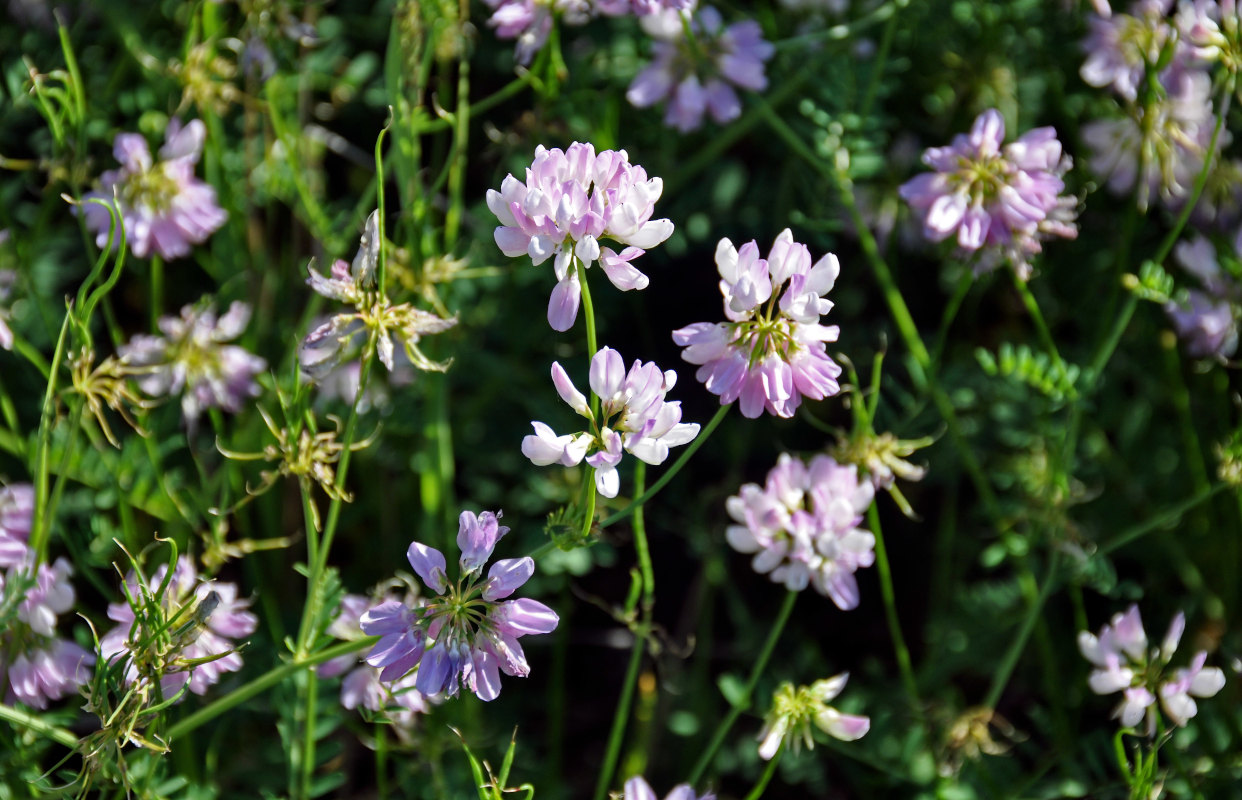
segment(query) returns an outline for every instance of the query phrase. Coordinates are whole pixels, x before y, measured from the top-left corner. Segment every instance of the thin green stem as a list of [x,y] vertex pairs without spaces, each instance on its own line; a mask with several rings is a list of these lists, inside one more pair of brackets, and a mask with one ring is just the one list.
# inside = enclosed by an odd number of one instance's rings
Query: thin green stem
[[1028,601],[1027,613],[1017,634],[1002,659],[1000,666],[995,673],[983,706],[988,709],[995,709],[1032,632],[1040,618],[1043,607],[1057,580],[1058,554],[1052,550],[1046,574],[1037,590],[1034,584],[1034,579],[1029,571],[1020,576],[1019,582]]
[[718,725],[710,742],[688,777],[687,782],[692,786],[696,785],[705,772],[710,766],[716,754],[738,717],[750,707],[755,688],[768,662],[793,609],[799,593],[795,591],[788,591],[776,619],[772,624],[768,637],[753,667],[741,697],[734,702],[724,720]]
[[164,266],[162,258],[156,254],[152,254],[149,265],[150,295],[148,299],[151,329],[152,333],[159,333],[159,322],[163,307],[164,291]]
[[964,267],[953,294],[944,309],[940,327],[931,356],[931,363],[934,369],[940,363],[948,338],[948,332],[965,298],[975,281],[975,277],[971,269]]
[[885,614],[896,657],[904,686],[909,701],[921,719],[923,715],[921,699],[918,690],[911,659],[898,618],[891,571],[880,523],[878,508],[874,502],[868,509],[868,521],[875,540],[876,565],[880,581]]
[[888,17],[873,64],[867,87],[859,107],[859,117],[863,120],[869,120],[872,107],[877,96],[879,87],[891,48],[897,26],[898,17],[895,10],[904,4],[894,3]]
[[[42,408],[35,465],[33,470],[35,481],[35,506],[29,544],[35,555],[35,565],[45,562],[47,543],[50,531],[51,519],[48,513],[51,433],[55,423],[55,392],[58,372],[64,353],[67,334],[73,316],[71,307],[66,313],[55,348]],[[77,431],[70,431],[69,435],[74,435]]]
[[311,784],[315,767],[317,702],[318,696],[318,676],[316,670],[308,670],[304,675],[306,682],[305,693],[306,697],[304,709],[302,753],[300,765],[301,770],[299,788],[301,797],[311,798]]
[[783,742],[776,754],[770,759],[765,767],[764,771],[749,794],[746,796],[746,800],[759,800],[774,775],[785,750]]
[[1174,524],[1188,511],[1208,500],[1217,494],[1229,488],[1229,484],[1219,483],[1208,489],[1169,509],[1149,517],[1146,521],[1133,527],[1100,546],[1098,550],[1099,554],[1106,555],[1154,531],[1165,529]]
[[1053,359],[1059,371],[1064,374],[1065,366],[1050,330],[1036,299],[1031,291],[1027,282],[1021,278],[1016,270],[1009,270],[1015,286],[1036,328],[1041,342],[1043,346]]
[[379,641],[379,636],[372,636],[341,643],[276,667],[209,705],[189,715],[170,726],[166,733],[166,738],[170,743],[178,738],[187,734],[220,715],[277,685],[299,670],[315,666],[343,655],[355,653],[372,646]]
[[696,438],[688,445],[670,468],[648,489],[622,509],[601,521],[599,527],[603,529],[620,521],[629,516],[658,493],[680,470],[689,460],[725,417],[732,404],[721,406],[713,417]]
[[[587,272],[575,256],[573,268],[577,270],[581,292],[582,306],[586,331],[588,364],[592,361],[598,349],[594,309],[588,283]],[[593,417],[598,419],[599,409],[599,399],[592,389],[590,396],[590,409]]]
[[70,731],[51,724],[40,717],[18,708],[0,704],[0,719],[7,721],[16,726],[21,726],[67,747],[76,749],[80,740]]

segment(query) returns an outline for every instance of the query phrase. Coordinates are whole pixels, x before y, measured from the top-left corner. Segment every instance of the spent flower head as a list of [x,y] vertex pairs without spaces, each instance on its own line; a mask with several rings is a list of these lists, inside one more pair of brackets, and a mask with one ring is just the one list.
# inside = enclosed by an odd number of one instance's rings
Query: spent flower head
[[590,430],[573,434],[558,435],[546,424],[533,420],[535,434],[524,437],[521,452],[536,465],[544,466],[556,463],[573,467],[584,459],[595,471],[596,488],[603,497],[614,498],[619,490],[619,475],[617,469],[625,450],[648,464],[659,465],[667,459],[670,447],[690,443],[698,434],[700,427],[697,423],[682,423],[680,401],[666,402],[665,397],[675,384],[677,377],[673,370],[661,371],[655,363],[635,360],[627,373],[622,356],[616,351],[604,346],[592,357],[590,369],[590,388],[602,403],[597,416],[586,397],[576,389],[558,362],[552,364],[552,379],[560,397],[576,412],[588,420]]
[[935,440],[931,437],[922,437],[912,440],[900,440],[894,434],[887,432],[877,434],[868,427],[857,430],[849,436],[839,432],[837,443],[829,449],[832,457],[842,464],[853,464],[859,467],[870,479],[875,488],[888,491],[906,516],[914,518],[913,509],[896,484],[897,477],[907,481],[921,481],[927,472],[927,468],[910,462],[905,459],[924,447],[930,446]]
[[[111,206],[115,195],[129,247],[136,256],[144,258],[153,253],[165,259],[175,259],[189,254],[192,245],[202,243],[227,220],[227,213],[218,205],[214,188],[194,176],[194,169],[202,151],[206,130],[202,120],[193,120],[184,126],[175,118],[169,122],[158,162],[153,161],[145,138],[139,133],[120,133],[116,138],[113,151],[122,168],[102,173],[99,190],[86,193],[83,200],[101,200]],[[85,202],[82,207],[87,227],[95,231],[97,247],[107,248],[112,219],[108,209],[98,203]]]
[[808,247],[793,240],[791,230],[785,229],[776,239],[766,259],[761,258],[754,240],[737,249],[727,237],[717,244],[716,258],[727,323],[695,323],[672,333],[674,341],[685,348],[681,356],[689,363],[701,365],[695,375],[724,405],[739,399],[742,414],[755,419],[764,412],[791,418],[805,396],[816,400],[839,393],[840,366],[827,355],[825,343],[837,341],[839,327],[821,325],[818,320],[834,306],[827,298],[841,269],[835,255],[829,253],[813,264]]
[[308,268],[309,275],[307,282],[317,294],[354,306],[354,312],[337,314],[310,332],[299,348],[299,360],[304,371],[316,380],[326,377],[349,356],[349,345],[360,333],[366,335],[366,348],[373,348],[381,363],[391,372],[395,367],[393,335],[400,340],[411,364],[419,370],[444,372],[452,361],[434,362],[423,353],[417,344],[423,335],[440,333],[456,325],[457,317],[445,319],[406,303],[394,303],[378,288],[377,277],[382,233],[377,212],[372,212],[367,221],[358,251],[351,264],[339,259],[332,264],[330,276],[325,276],[315,270],[313,262]]
[[1005,123],[999,112],[993,109],[978,115],[969,134],[955,136],[950,146],[927,148],[922,161],[936,171],[916,176],[901,186],[898,192],[922,218],[926,238],[937,242],[953,235],[962,250],[981,253],[975,269],[983,272],[1008,259],[1023,278],[1030,275],[1030,258],[1042,251],[1041,241],[1050,237],[1075,238],[1078,231],[1074,222],[1076,199],[1060,196],[1064,189],[1063,177],[1072,165],[1051,127],[1036,128],[1005,145]]
[[369,665],[380,669],[380,681],[392,683],[417,670],[413,686],[424,695],[456,695],[463,685],[486,702],[496,698],[500,690],[499,672],[525,678],[530,669],[518,638],[530,634],[544,634],[555,630],[560,618],[543,603],[525,598],[506,600],[534,574],[535,564],[531,557],[498,560],[483,578],[482,571],[498,540],[510,530],[498,522],[500,514],[461,512],[457,542],[461,551],[457,581],[449,580],[443,553],[414,540],[408,549],[407,558],[424,585],[436,595],[413,607],[393,598],[380,603],[362,615],[360,626],[365,633],[382,637],[365,659]]
[[768,87],[764,64],[774,54],[774,47],[763,38],[758,21],[746,20],[725,26],[719,12],[709,6],[692,13],[688,10],[667,10],[654,23],[643,26],[656,38],[653,44],[654,60],[634,78],[625,94],[629,102],[640,109],[667,102],[664,123],[683,132],[700,128],[705,112],[720,124],[734,120],[741,114],[741,103],[734,87],[761,92]]
[[741,553],[754,554],[752,568],[796,592],[811,585],[845,611],[856,607],[860,601],[855,571],[873,564],[875,539],[872,533],[861,529],[862,516],[873,500],[875,486],[869,481],[860,479],[854,465],[843,466],[827,455],[815,456],[809,465],[784,453],[769,473],[765,486],[746,484],[725,503],[728,514],[738,524],[729,526],[726,533],[729,544]]
[[[503,180],[500,191],[488,190],[486,203],[502,224],[494,230],[495,242],[504,254],[513,258],[528,255],[536,266],[551,258],[558,282],[550,297],[547,317],[552,329],[566,332],[573,324],[578,313],[585,273],[597,260],[611,283],[622,291],[645,289],[650,280],[631,263],[670,237],[674,225],[667,219],[651,219],[663,188],[661,178],[649,178],[642,166],[630,164],[626,150],[596,152],[592,144],[575,142],[565,151],[538,146],[524,183],[510,174]],[[601,242],[610,239],[623,249],[618,252]]]
[[866,716],[843,714],[827,703],[843,691],[850,675],[846,672],[827,679],[821,679],[808,686],[795,687],[791,682],[783,682],[773,695],[773,702],[760,735],[759,756],[770,761],[784,744],[789,744],[796,754],[803,743],[809,750],[814,748],[811,723],[832,737],[845,741],[855,741],[869,732],[870,720]]
[[160,336],[139,334],[118,349],[121,367],[135,377],[140,390],[153,397],[180,395],[183,417],[192,426],[204,409],[217,408],[234,413],[241,410],[245,401],[261,394],[255,376],[267,368],[265,360],[236,345],[226,344],[241,335],[250,319],[251,309],[247,303],[234,301],[224,316],[217,317],[213,307],[203,303],[183,307],[180,316],[164,316],[159,322]]
[[1112,716],[1119,719],[1123,727],[1134,728],[1146,719],[1146,732],[1150,737],[1157,731],[1156,708],[1157,699],[1170,720],[1181,728],[1198,712],[1194,697],[1205,698],[1213,696],[1225,685],[1224,673],[1217,667],[1205,667],[1206,651],[1200,651],[1192,659],[1190,666],[1170,673],[1167,669],[1185,629],[1185,616],[1178,612],[1160,645],[1150,650],[1137,605],[1133,605],[1126,612],[1117,614],[1101,630],[1098,636],[1084,630],[1077,635],[1080,652],[1095,667],[1088,678],[1088,685],[1095,694],[1124,693]]

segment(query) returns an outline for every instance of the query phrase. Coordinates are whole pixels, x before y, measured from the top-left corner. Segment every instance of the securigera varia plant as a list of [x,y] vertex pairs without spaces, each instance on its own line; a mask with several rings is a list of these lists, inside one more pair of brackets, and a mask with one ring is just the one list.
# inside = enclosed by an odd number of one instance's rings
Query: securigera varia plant
[[754,240],[737,249],[727,237],[717,244],[716,258],[727,323],[695,323],[672,333],[674,341],[685,348],[681,356],[689,363],[702,365],[695,374],[709,391],[720,396],[722,406],[739,399],[743,416],[755,419],[765,411],[780,417],[792,417],[804,396],[818,400],[838,393],[841,368],[826,352],[826,343],[837,341],[839,327],[821,325],[818,320],[834,306],[825,296],[833,288],[840,269],[836,256],[829,253],[813,264],[808,247],[793,240],[792,232],[786,228],[776,239],[766,259],[761,258]]
[[436,596],[413,608],[393,598],[380,603],[360,617],[363,632],[382,637],[366,658],[367,663],[380,669],[381,682],[400,682],[410,671],[418,669],[413,686],[424,695],[446,694],[454,697],[463,685],[486,702],[496,698],[500,690],[499,672],[524,678],[530,669],[518,639],[525,635],[551,633],[560,621],[556,613],[542,603],[526,598],[505,600],[534,574],[535,564],[531,557],[497,560],[483,579],[482,571],[498,540],[510,530],[498,524],[499,513],[462,511],[458,521],[459,576],[455,582],[447,577],[445,557],[440,551],[414,540],[406,555],[417,576]]
[[[622,291],[645,289],[650,280],[630,263],[667,239],[674,229],[670,219],[653,219],[654,205],[664,191],[661,178],[649,178],[641,166],[631,165],[625,150],[595,152],[593,144],[575,142],[565,151],[538,146],[524,183],[510,174],[503,180],[500,191],[488,190],[486,203],[502,224],[493,233],[497,245],[507,257],[529,256],[536,266],[552,257],[558,282],[550,297],[547,318],[553,330],[566,331],[574,324],[581,300],[583,272],[597,261],[612,284]],[[600,242],[608,238],[625,247],[619,253]]]
[[1207,651],[1200,651],[1193,658],[1189,667],[1177,669],[1170,675],[1167,669],[1185,629],[1185,616],[1179,612],[1174,618],[1159,648],[1150,650],[1137,605],[1133,605],[1126,612],[1117,614],[1096,636],[1084,630],[1078,634],[1078,644],[1083,656],[1095,666],[1088,679],[1091,690],[1097,694],[1123,693],[1123,700],[1112,713],[1124,727],[1133,728],[1144,722],[1147,736],[1157,732],[1156,705],[1157,699],[1169,720],[1181,728],[1198,713],[1193,697],[1208,698],[1218,693],[1225,684],[1224,672],[1216,667],[1205,667]]

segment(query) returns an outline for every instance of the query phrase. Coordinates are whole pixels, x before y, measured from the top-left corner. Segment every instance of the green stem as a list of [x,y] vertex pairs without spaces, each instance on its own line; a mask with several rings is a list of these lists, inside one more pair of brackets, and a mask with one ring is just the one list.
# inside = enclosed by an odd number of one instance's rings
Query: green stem
[[760,778],[747,796],[745,800],[758,800],[763,794],[771,779],[774,775],[785,750],[784,744],[782,744],[775,755],[769,760]]
[[1052,358],[1061,374],[1065,375],[1065,365],[1053,338],[1036,299],[1031,291],[1027,282],[1021,278],[1016,270],[1009,269],[1014,284],[1037,330],[1042,345]]
[[731,707],[723,722],[718,725],[708,746],[696,764],[687,780],[692,787],[697,784],[704,773],[710,766],[716,754],[738,717],[749,708],[753,698],[753,692],[767,664],[793,609],[799,593],[795,591],[788,591],[782,606],[770,629],[768,637],[752,669],[742,695]]
[[[45,562],[47,542],[49,536],[51,520],[48,514],[50,458],[51,435],[56,417],[54,411],[57,376],[64,353],[66,337],[72,318],[72,309],[67,309],[53,356],[41,414],[35,467],[32,471],[35,478],[35,505],[29,544],[35,555],[35,565]],[[69,435],[74,435],[77,431],[70,431]]]
[[305,693],[306,697],[302,747],[301,770],[299,789],[301,797],[311,798],[311,784],[315,766],[317,705],[318,691],[317,674],[315,670],[308,670],[304,676],[306,682]]
[[380,640],[377,635],[356,640],[344,642],[278,666],[209,705],[185,717],[168,728],[165,739],[170,742],[191,732],[207,722],[275,686],[301,669],[315,666],[341,656],[357,652],[372,646]]
[[1210,488],[1171,508],[1152,516],[1148,519],[1124,532],[1099,547],[1098,554],[1106,555],[1154,531],[1165,529],[1176,522],[1183,514],[1221,492],[1229,488],[1228,484],[1218,483]]
[[895,12],[903,3],[893,3],[882,36],[865,93],[859,107],[859,117],[863,120],[870,120],[870,112],[875,100],[895,34],[898,18]]
[[876,565],[879,577],[886,618],[900,672],[909,701],[921,719],[923,706],[919,695],[911,658],[902,631],[897,613],[892,577],[876,504],[872,503],[868,510],[868,521],[875,540]]
[[967,267],[963,267],[963,272],[956,285],[954,293],[945,307],[931,358],[932,365],[938,365],[941,361],[948,337],[948,332],[970,288],[974,285],[975,277],[972,270]]
[[995,673],[983,706],[988,709],[995,709],[998,702],[1037,622],[1047,599],[1057,581],[1058,557],[1056,551],[1051,551],[1048,568],[1040,587],[1036,589],[1033,576],[1027,570],[1018,578],[1022,589],[1028,601],[1027,614],[1018,632],[1002,659],[1000,667]]
[[150,296],[148,300],[149,305],[151,332],[159,334],[159,321],[163,307],[164,291],[164,265],[161,257],[153,253],[150,260]]
[[599,527],[603,529],[628,517],[660,491],[680,470],[707,439],[724,418],[732,404],[721,407],[692,443],[687,445],[677,460],[650,488],[632,501],[624,508],[601,521]]
[[[573,268],[577,270],[581,292],[582,308],[584,315],[587,343],[588,367],[598,350],[594,309],[589,287],[586,270],[575,256]],[[599,399],[592,389],[590,396],[590,409],[593,418],[598,418],[599,410]]]
[[21,709],[0,704],[0,719],[7,721],[16,726],[21,726],[67,747],[76,749],[80,740],[71,732],[63,728],[58,727],[47,722],[40,717],[29,713]]

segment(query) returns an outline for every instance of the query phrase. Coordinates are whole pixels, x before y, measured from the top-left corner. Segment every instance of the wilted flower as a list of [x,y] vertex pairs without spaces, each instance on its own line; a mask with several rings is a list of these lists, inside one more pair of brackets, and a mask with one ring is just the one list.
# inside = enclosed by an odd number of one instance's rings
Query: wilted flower
[[689,19],[689,39],[681,17],[690,17],[690,11],[666,11],[665,15],[675,20],[675,24],[644,25],[657,38],[653,44],[654,61],[634,78],[625,95],[632,105],[643,108],[667,101],[664,123],[684,132],[701,127],[704,113],[709,113],[716,122],[722,124],[737,118],[741,112],[741,103],[733,86],[760,92],[768,87],[763,64],[773,55],[774,47],[764,39],[758,21],[746,20],[725,27],[720,12],[705,6]]
[[666,393],[674,387],[677,376],[673,370],[661,371],[655,363],[636,360],[627,373],[621,355],[605,346],[592,357],[590,369],[590,387],[602,402],[598,418],[592,411],[586,397],[575,388],[563,368],[555,361],[552,367],[552,379],[561,398],[590,423],[590,431],[557,436],[544,422],[532,421],[536,435],[527,435],[522,442],[522,453],[536,465],[544,466],[556,463],[572,467],[584,460],[595,469],[596,490],[605,497],[614,498],[620,489],[617,468],[624,450],[649,464],[660,465],[668,457],[669,447],[686,444],[696,437],[701,427],[696,423],[681,423],[680,401],[665,402]]
[[[1201,71],[1182,70],[1169,72],[1161,81],[1162,91],[1146,104],[1132,104],[1125,117],[1093,121],[1083,126],[1082,138],[1091,150],[1090,166],[1093,172],[1107,178],[1108,188],[1116,194],[1126,194],[1137,187],[1139,207],[1145,211],[1154,193],[1170,204],[1182,203],[1190,194],[1196,177],[1202,171],[1216,122],[1211,103],[1211,78]],[[1231,139],[1227,130],[1222,130],[1217,142],[1217,152]]]
[[1065,185],[1062,177],[1072,165],[1051,127],[1035,128],[1005,146],[1005,123],[1000,113],[992,108],[977,117],[968,135],[957,135],[950,146],[927,148],[922,160],[936,172],[920,174],[901,186],[898,192],[923,219],[924,233],[930,241],[940,241],[954,234],[959,247],[969,252],[984,251],[976,270],[994,268],[1003,258],[1011,261],[1022,278],[1030,274],[1029,258],[1042,250],[1041,240],[1054,236],[1073,239],[1078,231],[1073,222],[1076,200],[1060,197]]
[[781,417],[791,417],[805,396],[817,400],[838,393],[841,367],[827,355],[825,342],[837,341],[839,327],[819,325],[819,321],[834,305],[826,298],[840,270],[836,255],[827,254],[812,266],[809,248],[795,241],[787,228],[776,239],[766,260],[759,257],[758,246],[753,240],[736,250],[728,238],[719,241],[715,258],[722,280],[719,285],[724,297],[726,323],[696,323],[673,332],[674,342],[686,348],[681,355],[689,363],[702,365],[695,375],[725,405],[739,399],[743,416],[756,419],[764,410]]
[[414,609],[397,600],[386,600],[361,616],[361,627],[366,634],[382,636],[365,661],[380,670],[380,681],[396,682],[416,668],[415,688],[425,696],[443,692],[454,697],[463,685],[485,701],[493,700],[500,692],[499,672],[524,678],[530,669],[518,639],[524,635],[549,633],[556,628],[560,618],[543,603],[525,598],[504,601],[533,575],[535,566],[531,557],[495,561],[484,580],[481,573],[498,540],[510,530],[498,524],[499,514],[461,512],[457,540],[461,554],[458,579],[451,583],[446,572],[446,559],[440,551],[415,541],[408,548],[407,559],[424,584],[437,595]]
[[1096,667],[1087,679],[1091,690],[1097,694],[1123,693],[1123,699],[1112,714],[1127,728],[1135,727],[1146,717],[1148,736],[1156,731],[1155,706],[1157,699],[1175,725],[1184,726],[1198,711],[1191,695],[1204,698],[1214,696],[1224,685],[1224,673],[1217,667],[1205,668],[1206,651],[1197,652],[1189,669],[1178,669],[1173,677],[1166,679],[1165,670],[1177,647],[1185,627],[1185,615],[1177,614],[1159,648],[1150,650],[1137,605],[1133,605],[1126,612],[1115,615],[1097,636],[1085,631],[1078,633],[1078,643],[1081,653]]
[[[649,281],[631,262],[670,237],[674,227],[668,219],[651,220],[663,187],[661,178],[649,178],[641,166],[631,165],[625,150],[596,152],[593,145],[575,142],[565,151],[538,146],[524,184],[510,174],[503,180],[500,192],[488,190],[487,205],[502,223],[493,234],[502,253],[513,258],[528,254],[536,266],[552,257],[558,282],[548,304],[548,322],[557,331],[569,330],[576,318],[586,271],[597,259],[609,280],[621,291],[646,288]],[[608,238],[625,247],[619,253],[599,242]]]
[[[192,245],[202,243],[227,220],[227,213],[218,206],[214,188],[194,176],[194,167],[200,157],[205,137],[205,125],[198,119],[184,126],[175,118],[168,123],[166,142],[159,152],[162,161],[153,163],[145,137],[136,133],[118,133],[113,151],[122,168],[102,173],[100,190],[87,193],[83,200],[97,199],[112,205],[115,192],[129,247],[136,256],[143,258],[153,252],[166,259],[174,259],[189,254]],[[97,203],[87,202],[82,206],[87,226],[96,232],[96,242],[100,249],[108,245],[111,216],[106,208]]]
[[888,491],[906,516],[914,518],[913,510],[896,484],[897,477],[907,481],[920,481],[926,474],[928,468],[914,464],[904,459],[917,451],[932,444],[933,438],[927,437],[911,440],[900,440],[893,434],[888,432],[877,434],[868,429],[858,431],[849,437],[839,433],[837,444],[830,449],[830,454],[840,463],[853,464],[861,468],[876,488]]
[[138,335],[117,350],[122,364],[133,371],[143,392],[153,397],[180,395],[184,420],[192,425],[204,409],[215,407],[231,412],[240,411],[245,400],[258,396],[261,390],[254,377],[266,368],[266,361],[239,346],[225,344],[241,335],[249,321],[251,310],[248,304],[234,301],[225,315],[217,318],[213,307],[203,305],[183,307],[180,317],[168,316],[161,318],[158,326],[164,336]]
[[310,265],[308,283],[317,294],[354,306],[355,312],[335,315],[312,331],[300,345],[299,360],[304,370],[314,379],[326,377],[348,356],[348,344],[359,334],[364,333],[380,361],[391,372],[395,367],[393,334],[401,341],[411,364],[421,370],[442,371],[448,368],[450,362],[435,362],[426,357],[418,346],[421,336],[446,331],[457,323],[456,317],[445,319],[406,303],[395,304],[377,288],[377,275],[381,232],[377,211],[368,217],[358,251],[351,265],[339,259],[332,266],[330,276],[323,276]]
[[249,599],[239,599],[236,584],[202,580],[189,556],[181,554],[162,594],[158,594],[167,574],[168,564],[160,565],[149,579],[131,571],[124,583],[125,602],[109,604],[107,616],[119,624],[100,640],[101,654],[110,665],[126,657],[124,676],[127,685],[141,680],[148,689],[158,682],[163,697],[168,700],[188,685],[188,690],[201,696],[226,673],[239,670],[243,663],[234,640],[251,635],[257,627],[257,618],[248,609]]
[[[413,672],[387,683],[380,679],[380,670],[362,662],[355,653],[325,663],[317,670],[320,677],[326,678],[344,674],[339,698],[346,709],[364,708],[375,713],[381,713],[394,724],[399,732],[406,731],[413,726],[416,716],[429,710],[428,700],[415,686],[417,672]],[[328,635],[348,642],[366,636],[361,627],[362,616],[380,602],[362,595],[346,594],[342,599],[338,615],[327,629]],[[406,598],[407,606],[416,603],[416,599],[412,596]]]
[[808,686],[795,687],[792,682],[784,682],[774,694],[772,707],[765,719],[765,723],[760,735],[759,755],[766,760],[772,759],[784,743],[790,744],[796,753],[803,743],[809,749],[813,749],[811,723],[829,735],[844,741],[854,741],[865,735],[869,730],[870,720],[865,716],[845,714],[826,704],[842,691],[848,681],[849,673],[841,673],[831,678],[819,680]]
[[1200,236],[1188,242],[1180,242],[1173,252],[1178,262],[1199,280],[1203,290],[1193,289],[1186,292],[1184,298],[1167,301],[1165,308],[1178,335],[1183,341],[1190,356],[1198,358],[1227,358],[1236,351],[1238,340],[1238,303],[1242,298],[1242,291],[1219,265],[1213,243]]
[[726,533],[729,544],[742,553],[754,553],[753,569],[797,592],[811,585],[845,611],[857,607],[860,598],[854,571],[874,563],[874,535],[860,528],[862,515],[874,499],[873,483],[860,480],[855,467],[841,465],[827,455],[816,456],[808,465],[784,453],[767,476],[766,485],[745,484],[737,495],[729,498],[725,506],[731,518],[741,524],[729,526]]
[[[622,800],[660,800],[651,787],[642,776],[635,776],[626,781],[623,791]],[[715,800],[715,794],[710,792],[702,795],[697,795],[689,784],[679,784],[666,795],[664,800]]]

